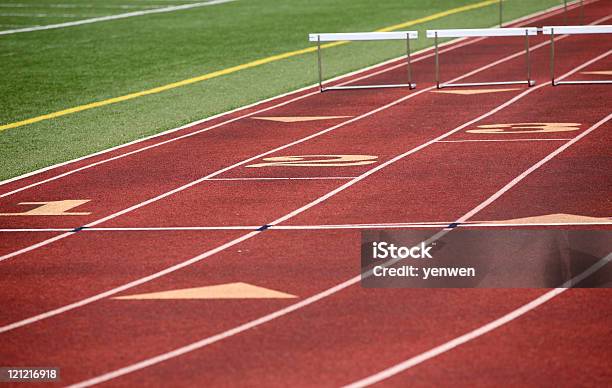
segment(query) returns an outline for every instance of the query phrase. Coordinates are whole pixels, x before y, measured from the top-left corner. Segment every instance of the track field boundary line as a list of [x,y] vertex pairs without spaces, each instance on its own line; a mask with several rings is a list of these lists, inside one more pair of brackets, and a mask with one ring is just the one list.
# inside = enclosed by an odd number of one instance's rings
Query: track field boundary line
[[[259,159],[271,154],[323,135],[334,130],[353,123],[404,102],[436,88],[435,84],[427,88],[422,89],[395,100],[380,107],[310,135],[243,160],[234,164],[211,173],[203,177],[139,203],[94,221],[82,226],[86,228],[90,228],[170,196],[209,179],[222,174],[235,168]],[[70,236],[79,231],[71,231],[54,237],[10,253],[0,256],[0,262],[41,247]],[[519,51],[464,74],[451,80],[450,82],[455,82],[471,76],[523,55],[524,51]],[[508,102],[512,103],[526,95],[548,84],[547,82],[533,87],[511,99]],[[549,45],[551,41],[547,40],[531,48],[532,52],[542,47]],[[567,38],[570,35],[562,35],[554,39],[557,41]],[[432,140],[432,144],[439,140],[445,139],[446,135]],[[568,75],[572,72],[559,76],[559,80]],[[611,15],[598,20],[605,20],[612,17]],[[476,121],[472,120],[469,124]],[[353,182],[354,179],[348,182]]]
[[[70,386],[74,388],[89,387],[154,365],[196,350],[243,332],[288,314],[334,294],[359,282],[362,277],[362,273],[344,282],[296,303],[218,334],[200,340],[174,350],[95,377]],[[458,337],[454,346],[448,346],[452,341],[442,345],[441,350],[447,351],[468,340],[475,338],[509,322],[553,298],[597,271],[609,262],[612,258],[612,252],[574,278],[565,283],[559,288],[553,290],[533,300],[522,307],[507,314],[486,326],[469,333],[467,338]],[[516,178],[495,193],[486,200],[456,221],[460,223],[462,219],[466,220],[493,202],[502,195],[516,185],[527,176],[566,149],[611,119],[612,113],[601,120],[533,165]],[[419,364],[442,353],[438,349],[430,355],[422,356]],[[447,229],[428,239],[429,243],[447,233],[451,229]],[[608,55],[612,50],[582,65],[584,67]],[[355,386],[366,386],[384,379],[380,378],[361,385],[358,381]],[[564,78],[572,74],[566,73]],[[572,73],[578,71],[576,68]]]
[[[15,177],[0,181],[0,186],[54,169],[107,153],[152,139],[163,136],[201,124],[243,110],[278,99],[303,92],[309,89],[317,88],[318,84],[311,84],[311,85],[249,104],[244,106],[199,120],[194,121],[178,127],[166,130],[156,134],[145,137],[73,159],[29,172]],[[559,5],[518,18],[508,22],[509,26],[517,23],[534,21],[554,16],[563,12],[563,5]],[[335,77],[326,81],[328,83],[351,77],[379,67],[382,67],[397,61],[402,60],[403,55],[386,61],[345,74]],[[459,38],[440,44],[439,47],[450,46],[464,42],[467,38]],[[415,52],[413,55],[417,56],[433,50],[433,46]],[[595,3],[600,0],[587,0],[584,5]],[[468,44],[474,43],[481,40],[477,39],[466,43]],[[455,48],[464,47],[465,43]],[[114,160],[116,158],[111,158],[104,161]],[[416,57],[413,62],[421,59]],[[63,173],[57,177],[65,176]],[[76,169],[75,171],[80,171],[83,169]],[[352,83],[358,80],[351,80]],[[93,166],[101,163],[94,163]],[[362,79],[367,78],[365,75]],[[450,47],[447,51],[451,51]],[[384,72],[384,69],[379,72]]]
[[[23,120],[0,125],[0,132],[7,129],[19,127],[64,116],[141,97],[162,92],[184,86],[189,85],[258,66],[288,58],[316,51],[316,46],[310,46],[305,48],[270,56],[227,68],[152,88],[104,100],[69,108]],[[486,0],[473,4],[459,7],[383,28],[376,31],[387,31],[394,29],[402,28],[442,18],[451,15],[496,4],[499,0]],[[198,3],[166,8],[173,10],[193,8],[197,6],[209,5],[213,2]],[[349,42],[343,41],[321,45],[322,49],[343,45]],[[149,11],[140,11],[123,14],[124,15],[137,14],[146,12],[151,13],[160,13],[164,9],[156,9]],[[236,0],[212,0],[219,2],[227,2]],[[41,27],[30,27],[36,29]]]
[[[227,3],[236,1],[238,0],[210,0],[212,1],[176,5],[160,8],[159,7],[140,11],[136,11],[118,14],[110,15],[78,20],[74,21],[54,24],[20,28],[0,31],[0,35],[9,35],[21,33],[45,30],[57,29],[90,24],[107,21],[117,20],[148,15],[162,13],[166,13],[203,7]],[[0,131],[4,129],[4,126],[0,126]]]
[[[90,304],[164,276],[201,261],[213,255],[258,235],[263,232],[264,228],[252,231],[194,257],[144,277],[70,304],[0,327],[0,333],[2,333],[34,323]],[[376,172],[396,162],[433,144],[437,141],[449,136],[481,120],[494,114],[517,101],[550,83],[548,82],[532,87],[486,113],[459,126],[435,138],[389,160],[364,173],[358,177],[352,180],[311,202],[273,221],[268,225],[275,225],[285,221],[303,212],[361,181]],[[8,255],[3,258],[13,257],[21,252],[26,252],[37,248],[71,235],[77,232],[69,232],[57,236]],[[604,57],[608,55],[612,50],[588,61],[559,77],[559,81],[566,78]],[[415,94],[412,94],[397,101],[404,101]],[[468,220],[464,217],[457,222],[464,222]],[[562,147],[568,146],[574,142],[569,142]],[[519,183],[515,179],[514,184]],[[509,189],[507,184],[504,188]]]
[[[320,93],[318,91],[314,91],[257,111],[253,112],[218,123],[211,126],[173,138],[138,149],[80,167],[52,177],[0,194],[0,198],[6,197],[21,191],[47,183],[102,164],[135,154],[166,144],[196,135],[251,116],[257,114],[280,107]],[[479,38],[467,41],[464,37],[447,43],[447,47],[455,43],[452,47],[448,47],[439,51],[442,54],[483,40],[487,38]],[[401,63],[387,68],[336,84],[336,86],[346,85],[352,83],[393,70],[405,64]],[[398,59],[394,59],[389,61],[336,78],[340,79],[372,69],[378,66],[382,66],[392,63]],[[411,61],[414,63],[432,57],[434,53],[425,53],[432,50],[430,47],[419,52],[426,54]],[[531,19],[536,20],[541,18],[553,16],[562,12],[562,7],[549,15],[540,15]],[[611,17],[605,17],[590,23],[597,24],[610,18]],[[565,39],[568,35],[559,35],[554,41]],[[116,147],[115,149],[140,142],[140,139],[131,143]],[[173,132],[182,129],[188,128],[191,124],[172,130]],[[12,178],[3,183],[8,183],[20,179],[18,178]],[[161,136],[161,133],[142,140],[147,140],[153,137]],[[532,51],[541,47],[537,45],[531,48]],[[28,176],[35,175],[35,172],[26,174]],[[524,53],[518,53],[513,57],[517,57]],[[68,164],[72,162],[66,162],[57,166]],[[88,158],[86,157],[74,160],[76,161]],[[202,120],[202,122],[212,119],[212,118]],[[302,91],[309,88],[299,89]],[[292,94],[293,92],[285,94],[288,95]],[[103,151],[95,155],[106,152]],[[331,80],[326,82],[330,84]],[[275,99],[276,98],[272,98],[267,101]]]

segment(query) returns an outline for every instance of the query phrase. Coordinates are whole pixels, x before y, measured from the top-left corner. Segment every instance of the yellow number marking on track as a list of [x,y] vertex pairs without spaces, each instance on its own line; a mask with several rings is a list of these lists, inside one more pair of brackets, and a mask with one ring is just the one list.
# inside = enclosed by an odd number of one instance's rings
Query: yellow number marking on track
[[17,213],[0,213],[0,216],[79,216],[92,214],[89,212],[68,212],[72,209],[90,201],[91,200],[61,200],[59,201],[35,202],[23,202],[18,205],[42,205],[25,212]]
[[263,167],[276,167],[280,166],[299,167],[340,167],[366,165],[376,163],[377,156],[365,155],[303,155],[301,156],[290,156],[272,157],[263,159],[266,163],[261,163],[245,166],[258,168]]
[[581,123],[515,123],[513,124],[497,124],[481,125],[477,127],[478,129],[467,130],[468,133],[489,134],[514,134],[537,133],[542,133],[563,132],[579,130]]

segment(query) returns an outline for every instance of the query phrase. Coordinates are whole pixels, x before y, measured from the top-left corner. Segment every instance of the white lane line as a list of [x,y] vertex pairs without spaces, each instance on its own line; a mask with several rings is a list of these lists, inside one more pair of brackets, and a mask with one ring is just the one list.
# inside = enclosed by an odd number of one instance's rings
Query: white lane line
[[[164,136],[209,121],[268,102],[299,93],[318,86],[318,84],[313,84],[306,87],[272,97],[203,119],[199,120],[149,136],[87,155],[39,169],[34,171],[0,181],[0,186],[48,171],[120,149],[149,140]],[[3,193],[0,198],[57,179],[88,168],[127,156],[140,151],[127,153],[63,173],[10,192]],[[563,5],[558,5],[514,20],[508,23],[509,26],[519,22],[523,23],[532,22],[559,14],[563,12]],[[404,56],[401,56],[346,74],[328,80],[327,84],[366,72],[379,67],[383,67],[397,61],[403,60]],[[440,47],[448,47],[439,53],[446,52],[478,42],[485,38],[479,38],[471,40],[460,38],[439,44]],[[339,84],[344,85],[364,79],[404,66],[403,62],[392,67]],[[432,51],[434,47],[429,47],[412,54],[417,55]],[[413,60],[415,62],[432,57],[433,52]],[[318,94],[317,91],[291,100],[296,101],[306,97]],[[242,119],[267,110],[262,110],[241,116]],[[197,134],[215,128],[211,127],[192,133]],[[170,142],[166,141],[150,147],[143,148],[143,150]],[[585,4],[595,3],[600,0],[585,1]],[[234,121],[229,120],[216,126],[227,124]]]
[[0,232],[6,233],[17,232],[65,232],[74,230],[74,228],[16,228],[12,229],[8,228],[3,228],[5,229],[0,229]]
[[444,140],[439,143],[460,143],[481,142],[514,142],[537,141],[568,141],[572,138],[525,138],[523,139],[477,139],[455,140]]
[[86,19],[69,22],[48,25],[0,31],[0,35],[6,35],[13,34],[36,31],[56,29],[76,26],[101,22],[128,18],[161,13],[173,12],[208,6],[232,2],[238,0],[212,0],[210,1],[186,4],[145,10],[105,16]]
[[449,351],[457,347],[484,335],[500,327],[509,323],[542,305],[576,285],[596,272],[612,261],[612,252],[588,268],[583,272],[565,283],[560,287],[547,292],[539,297],[501,317],[465,334],[391,367],[371,376],[345,386],[347,388],[357,388],[366,387],[384,380]]
[[[436,88],[434,86],[430,86],[402,97],[380,107],[315,133],[292,142],[241,161],[169,191],[87,224],[83,226],[90,228],[165,198],[238,167],[262,158],[271,154],[310,140],[383,111]],[[448,82],[455,82],[479,73],[515,58],[524,55],[523,50],[481,67],[454,79]],[[0,256],[0,262],[5,261],[11,258],[22,254],[46,245],[44,241],[37,244]],[[509,101],[511,103],[536,90],[548,84],[545,83],[529,89]],[[49,243],[68,237],[76,233],[76,231],[71,231],[55,237],[49,240]],[[415,152],[440,140],[447,136],[443,135],[414,150]],[[536,50],[549,44],[548,40],[540,44],[533,46],[532,51]],[[456,131],[479,120],[475,119],[462,126]],[[277,105],[289,104],[291,100]],[[559,36],[558,39],[563,39],[567,36]],[[388,164],[384,163],[379,166],[384,166]],[[562,80],[563,76],[557,79]],[[8,195],[5,193],[1,197]]]
[[[5,332],[76,309],[164,276],[201,261],[215,254],[258,235],[262,230],[253,231],[199,255],[155,273],[120,286],[67,305],[0,327],[0,333]],[[440,140],[451,135],[476,122],[492,115],[548,84],[546,83],[528,89],[492,110],[452,130],[406,152],[370,170],[314,201],[268,224],[275,225],[287,220],[303,212],[351,186],[377,171]],[[411,97],[418,94],[418,92],[399,99],[389,104],[347,121],[346,123],[356,121],[361,117],[366,117],[407,100]],[[38,244],[34,248],[28,247],[2,257],[6,259],[46,244],[46,240]],[[600,56],[563,75],[559,79],[569,76],[602,57]],[[86,226],[91,227],[132,209],[132,207]],[[52,242],[66,237],[76,232],[69,232],[54,237]],[[430,89],[436,88],[434,86],[421,90],[421,93],[425,93]],[[344,124],[339,124],[323,131],[329,131]],[[494,66],[493,63],[482,67],[482,69]],[[453,82],[466,76],[465,75],[451,81]],[[248,163],[249,159],[240,163]],[[315,136],[311,135],[304,140]],[[219,173],[224,172],[220,169]],[[166,196],[173,193],[169,192]]]
[[[324,230],[347,229],[395,229],[412,228],[416,229],[425,228],[437,228],[446,227],[454,223],[451,221],[446,222],[424,222],[402,223],[378,223],[344,224],[300,225],[271,225],[265,228],[269,231],[274,230]],[[141,227],[95,227],[82,229],[81,232],[103,232],[156,231],[212,231],[235,230],[247,230],[254,231],[263,227],[262,225],[237,225],[233,226],[195,226]],[[612,225],[612,218],[608,221],[562,222],[513,223],[497,222],[475,221],[457,224],[453,226],[462,228],[471,227],[492,227],[496,228],[513,227],[575,226],[596,225]],[[67,232],[74,231],[74,228],[5,228],[0,230],[1,233],[22,232]]]
[[[210,337],[205,338],[174,350],[144,360],[81,382],[70,386],[74,388],[89,387],[146,368],[199,349],[214,343],[241,333],[286,315],[334,294],[359,282],[362,276],[362,273],[346,281],[294,304]],[[510,321],[506,318],[519,316],[551,299],[573,285],[594,273],[609,262],[612,258],[612,253],[589,268],[584,272],[558,288],[538,298],[488,325],[483,326],[489,330],[483,331],[481,335]],[[457,222],[462,219],[466,222],[469,217],[490,204],[536,169],[600,126],[612,117],[611,114],[537,163],[524,173],[520,175],[521,179],[516,178],[509,184],[505,186],[471,211],[462,216]],[[430,238],[428,242],[434,241],[449,232],[445,230]],[[387,378],[389,372],[385,371],[384,378],[380,378],[374,382]],[[440,353],[421,359],[420,363]],[[398,367],[392,370],[394,375]],[[449,347],[444,352],[456,346]],[[469,337],[474,335],[468,332]],[[526,93],[535,89],[529,89]],[[460,345],[461,340],[457,339]]]
[[274,181],[275,180],[341,180],[352,179],[356,177],[338,176],[336,177],[330,176],[328,177],[260,177],[238,178],[212,178],[207,181],[257,181],[261,180],[263,181],[270,180]]
[[175,227],[119,227],[115,228],[111,227],[108,228],[102,227],[87,228],[82,231],[153,231],[196,231],[200,230],[207,231],[213,231],[217,230],[221,231],[226,230],[246,230],[255,231],[261,228],[263,226],[259,225],[242,226],[238,225],[239,226],[197,226]]
[[[0,17],[18,17],[41,18],[78,18],[83,17],[88,15],[76,14],[57,14],[35,13],[12,13],[0,12]],[[29,28],[40,28],[38,27],[26,27]],[[1,36],[4,31],[0,31]]]

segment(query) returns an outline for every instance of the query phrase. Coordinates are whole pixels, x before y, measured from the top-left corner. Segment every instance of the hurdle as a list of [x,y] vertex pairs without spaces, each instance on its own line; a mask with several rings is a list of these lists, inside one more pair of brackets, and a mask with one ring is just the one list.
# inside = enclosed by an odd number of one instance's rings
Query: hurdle
[[544,26],[541,32],[545,35],[550,35],[550,71],[552,86],[565,85],[596,84],[612,84],[612,80],[569,81],[556,81],[555,76],[555,35],[558,34],[564,35],[583,34],[608,34],[612,33],[612,25],[598,25],[594,26]]
[[[435,66],[435,78],[437,89],[456,87],[491,86],[496,85],[508,85],[525,84],[530,87],[536,84],[531,78],[531,64],[530,53],[529,36],[537,35],[537,27],[529,27],[527,28],[499,28],[477,29],[455,29],[433,30],[427,30],[427,38],[434,38]],[[512,37],[515,36],[525,36],[525,51],[527,79],[524,81],[505,81],[491,82],[469,83],[441,83],[440,80],[439,38],[454,38],[477,37]]]
[[[418,39],[418,31],[396,31],[394,32],[373,32],[351,33],[315,33],[309,34],[309,42],[317,42],[317,58],[319,85],[320,92],[331,90],[360,89],[385,88],[393,88],[408,87],[410,90],[416,88],[416,84],[412,81],[411,55],[410,40]],[[379,41],[381,40],[405,40],[406,44],[406,57],[407,83],[403,84],[364,85],[354,85],[342,86],[324,87],[323,82],[323,72],[321,46],[321,42],[352,41]]]

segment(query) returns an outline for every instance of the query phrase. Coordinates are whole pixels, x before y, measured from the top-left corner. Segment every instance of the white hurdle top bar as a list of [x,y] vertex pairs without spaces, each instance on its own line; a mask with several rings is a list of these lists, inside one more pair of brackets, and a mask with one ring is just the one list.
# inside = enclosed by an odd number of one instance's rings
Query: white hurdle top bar
[[537,35],[537,27],[527,27],[525,28],[495,28],[473,29],[451,29],[431,30],[427,30],[427,38],[434,38],[436,37],[440,38],[450,38],[473,37],[493,37],[514,36]]
[[418,39],[418,31],[396,31],[392,32],[375,32],[341,33],[315,33],[309,34],[309,41],[313,42],[322,41],[320,42],[341,41],[365,41],[388,40],[400,40],[413,39]]
[[555,34],[603,34],[612,33],[612,25],[598,25],[594,26],[544,26],[541,32],[545,35],[551,35],[553,31]]

